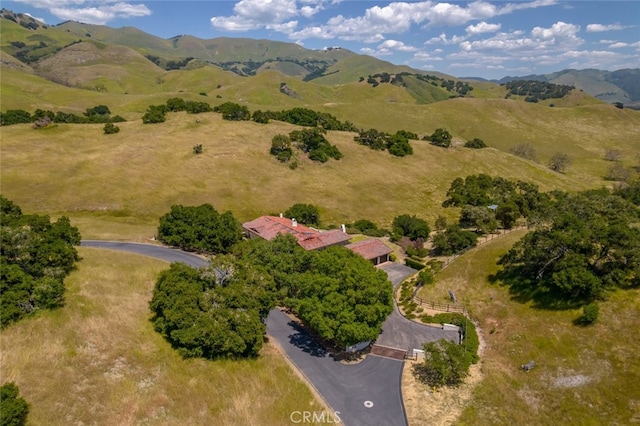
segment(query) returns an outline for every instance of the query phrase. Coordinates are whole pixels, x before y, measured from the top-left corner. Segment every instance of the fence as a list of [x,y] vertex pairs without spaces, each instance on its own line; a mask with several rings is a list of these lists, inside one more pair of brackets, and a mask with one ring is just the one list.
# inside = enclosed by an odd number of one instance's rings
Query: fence
[[466,306],[462,304],[452,303],[440,303],[431,301],[427,301],[417,296],[413,296],[413,301],[420,306],[425,307],[428,309],[445,312],[453,312],[460,313],[464,315],[468,315],[467,314]]

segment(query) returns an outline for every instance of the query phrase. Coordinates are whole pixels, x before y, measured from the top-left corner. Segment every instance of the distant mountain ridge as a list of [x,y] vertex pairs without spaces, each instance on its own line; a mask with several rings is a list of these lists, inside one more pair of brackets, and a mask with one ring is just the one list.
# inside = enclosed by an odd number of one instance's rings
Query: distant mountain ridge
[[[166,72],[174,70],[193,70],[205,67],[212,73],[229,71],[239,76],[254,76],[271,70],[296,79],[332,87],[360,82],[370,84],[389,83],[402,87],[419,105],[467,95],[450,89],[462,80],[439,72],[416,70],[404,65],[399,65],[337,47],[320,50],[310,50],[294,43],[242,38],[224,38],[202,39],[188,35],[179,35],[166,39],[152,35],[133,27],[114,28],[71,21],[67,21],[53,26],[45,24],[27,15],[2,9],[0,13],[1,45],[3,66],[21,69],[65,86],[94,90],[127,93],[153,93],[165,82]],[[508,77],[490,82],[500,84],[515,80],[536,80],[562,85],[571,85],[607,103],[620,102],[629,107],[640,108],[640,68],[614,71],[588,70],[566,70],[551,74]],[[436,76],[434,80],[424,80],[423,76]],[[471,87],[468,96],[475,97]],[[14,62],[7,55],[19,60]]]
[[498,84],[502,84],[517,80],[533,80],[565,85],[570,85],[591,95],[606,102],[621,102],[625,105],[632,106],[640,106],[640,69],[623,69],[615,71],[609,71],[593,69],[578,70],[572,69],[568,69],[553,73],[541,75],[531,75],[516,77],[508,76],[498,80],[490,80]]

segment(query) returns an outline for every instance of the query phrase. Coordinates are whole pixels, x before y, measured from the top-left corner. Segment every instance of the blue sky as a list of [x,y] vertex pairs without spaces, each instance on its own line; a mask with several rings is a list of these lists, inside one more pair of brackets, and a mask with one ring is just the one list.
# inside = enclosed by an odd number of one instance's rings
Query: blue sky
[[163,38],[186,34],[206,39],[218,37],[243,37],[294,42],[312,50],[338,46],[362,54],[367,54],[397,64],[405,64],[417,69],[438,71],[459,77],[472,76],[490,78],[548,73],[568,68],[582,69],[591,68],[611,70],[640,67],[640,1],[570,1],[548,0],[500,1],[392,1],[326,0],[250,0],[228,1],[201,0],[187,1],[166,0],[144,1],[110,0],[20,0],[2,2],[2,7],[30,15],[52,25],[68,20],[105,25],[116,28],[130,25]]

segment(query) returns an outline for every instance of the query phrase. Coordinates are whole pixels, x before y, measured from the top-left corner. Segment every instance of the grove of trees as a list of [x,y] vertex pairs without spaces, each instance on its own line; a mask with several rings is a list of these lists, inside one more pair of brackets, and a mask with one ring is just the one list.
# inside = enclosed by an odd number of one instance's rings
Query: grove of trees
[[300,247],[293,236],[287,235],[278,237],[271,241],[256,239],[244,241],[234,247],[234,254],[240,258],[269,271],[276,284],[279,303],[288,308],[320,338],[329,344],[341,349],[362,341],[373,340],[379,335],[381,325],[393,309],[392,288],[384,272],[375,268],[373,264],[350,250],[340,246],[335,246],[319,251],[307,251]]
[[640,217],[640,211],[637,206],[617,195],[603,189],[571,194],[556,192],[545,214],[543,223],[516,243],[512,249],[499,260],[504,267],[506,276],[515,274],[528,282],[530,287],[555,292],[559,297],[575,301],[590,301],[603,296],[609,289],[636,287],[640,286],[640,230],[636,225]]
[[375,150],[383,150],[387,149],[389,153],[395,156],[402,157],[413,154],[413,149],[409,143],[409,139],[417,139],[417,135],[414,133],[402,130],[397,131],[396,133],[392,135],[374,129],[370,129],[365,131],[360,131],[358,135],[354,137],[354,141]]
[[343,155],[337,147],[329,142],[324,136],[326,132],[323,129],[316,127],[299,130],[295,130],[289,133],[289,136],[279,134],[273,137],[270,153],[275,156],[280,162],[289,162],[294,156],[294,147],[306,154],[309,159],[316,162],[325,163],[331,158],[337,160],[341,159]]
[[525,96],[529,98],[528,102],[537,102],[540,100],[558,98],[562,98],[575,88],[574,86],[564,85],[560,85],[547,82],[532,80],[514,80],[503,85],[509,90],[509,94]]
[[23,214],[20,207],[4,197],[0,196],[0,278],[0,325],[4,327],[39,309],[52,309],[63,305],[65,288],[64,279],[72,270],[79,257],[75,246],[80,244],[81,237],[76,227],[71,226],[69,219],[64,216],[52,223],[48,216]]
[[263,343],[266,330],[265,320],[268,313],[274,306],[274,281],[265,270],[255,267],[248,263],[228,255],[215,258],[207,268],[196,269],[181,263],[175,263],[167,270],[163,271],[155,286],[150,304],[155,329],[165,337],[183,357],[225,358],[250,357],[257,356]]
[[187,251],[195,251],[213,254],[222,253],[227,253],[234,244],[242,239],[242,229],[240,224],[230,211],[219,214],[211,204],[204,204],[199,206],[191,206],[173,205],[170,211],[160,218],[158,230],[158,240],[168,245],[180,248]]

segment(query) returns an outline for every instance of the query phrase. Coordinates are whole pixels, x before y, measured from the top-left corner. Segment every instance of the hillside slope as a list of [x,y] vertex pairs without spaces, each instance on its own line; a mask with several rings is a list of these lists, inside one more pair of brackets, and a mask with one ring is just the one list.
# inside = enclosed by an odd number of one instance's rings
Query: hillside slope
[[549,74],[541,75],[530,75],[519,77],[506,77],[496,82],[500,84],[515,80],[535,80],[564,85],[570,85],[608,103],[619,102],[629,106],[640,107],[640,69],[626,69],[614,71],[606,71],[593,69],[579,70],[569,69]]

